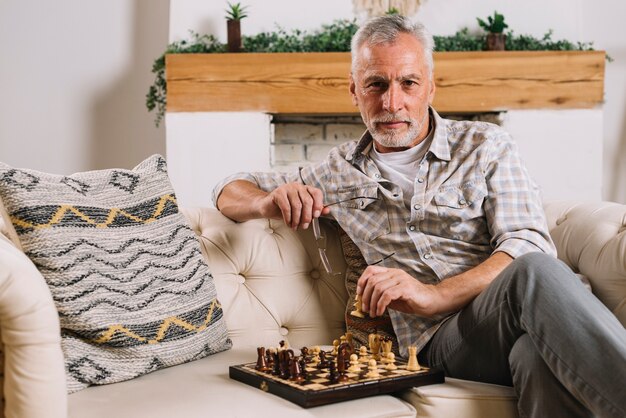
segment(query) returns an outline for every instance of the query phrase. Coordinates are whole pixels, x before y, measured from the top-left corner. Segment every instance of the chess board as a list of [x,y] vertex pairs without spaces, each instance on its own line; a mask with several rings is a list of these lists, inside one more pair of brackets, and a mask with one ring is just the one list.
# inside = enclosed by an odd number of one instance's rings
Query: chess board
[[[365,364],[360,373],[348,373],[349,381],[345,382],[331,383],[328,378],[328,369],[320,369],[307,363],[307,379],[302,382],[295,382],[273,375],[269,372],[260,372],[255,369],[256,363],[248,363],[229,367],[230,378],[250,385],[288,400],[306,408],[354,399],[394,392],[412,387],[444,382],[444,375],[442,371],[430,369],[423,367],[418,371],[407,371],[405,361],[396,360],[397,370],[385,370],[385,364],[377,364],[379,377],[373,378],[365,376],[368,371]],[[334,361],[334,357],[329,357],[329,360]]]

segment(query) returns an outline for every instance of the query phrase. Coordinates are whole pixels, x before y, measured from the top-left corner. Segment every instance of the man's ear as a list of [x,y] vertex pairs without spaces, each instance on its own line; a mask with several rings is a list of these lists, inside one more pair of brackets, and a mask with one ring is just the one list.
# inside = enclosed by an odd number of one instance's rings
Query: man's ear
[[350,73],[350,79],[349,88],[353,105],[358,107],[358,102],[356,94],[356,84],[353,77],[352,73]]

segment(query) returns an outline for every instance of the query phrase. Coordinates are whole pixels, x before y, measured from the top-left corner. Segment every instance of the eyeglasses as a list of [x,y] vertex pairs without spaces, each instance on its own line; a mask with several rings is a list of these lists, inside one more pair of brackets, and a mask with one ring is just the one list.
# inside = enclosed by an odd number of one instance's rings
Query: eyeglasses
[[[313,231],[317,246],[319,255],[326,272],[331,275],[337,275],[342,274],[339,272],[334,272],[328,258],[326,251],[326,246],[325,237],[322,235],[319,220],[319,218],[313,218],[312,223]],[[327,207],[338,204],[354,200],[363,199],[379,200],[375,197],[359,196],[330,203],[324,206]],[[396,254],[394,252],[369,265],[375,265],[381,263]]]

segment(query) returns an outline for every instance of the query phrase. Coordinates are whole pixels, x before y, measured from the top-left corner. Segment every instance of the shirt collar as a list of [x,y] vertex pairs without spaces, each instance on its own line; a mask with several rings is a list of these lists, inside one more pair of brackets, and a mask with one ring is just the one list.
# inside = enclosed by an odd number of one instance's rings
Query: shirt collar
[[[433,139],[429,151],[438,158],[449,162],[451,158],[447,132],[448,129],[446,120],[440,117],[440,115],[431,107],[428,108],[432,116],[432,120],[434,124],[434,130]],[[365,131],[359,140],[354,150],[346,155],[346,160],[354,164],[359,158],[368,155],[373,144],[373,139],[369,131]]]

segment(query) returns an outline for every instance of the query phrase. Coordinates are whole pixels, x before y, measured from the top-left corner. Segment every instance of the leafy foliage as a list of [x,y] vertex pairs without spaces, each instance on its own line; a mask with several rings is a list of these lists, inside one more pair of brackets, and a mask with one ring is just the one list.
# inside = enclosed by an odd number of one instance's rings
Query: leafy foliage
[[[275,32],[263,32],[256,35],[242,37],[244,52],[349,52],[351,39],[358,28],[355,20],[335,20],[314,33],[298,30],[287,31],[279,27]],[[159,125],[164,115],[166,103],[165,55],[177,53],[207,53],[226,52],[226,46],[211,35],[201,35],[191,32],[191,39],[172,43],[167,48],[166,52],[155,61],[152,70],[155,75],[155,80],[146,97],[146,105],[149,111],[156,110],[155,124]],[[592,43],[575,43],[565,40],[552,40],[552,31],[548,31],[541,39],[528,35],[514,35],[512,31],[507,33],[505,46],[507,50],[593,50]],[[479,51],[484,49],[486,34],[471,34],[466,27],[449,36],[434,36],[435,51]]]
[[229,2],[227,2],[229,9],[225,10],[226,14],[226,18],[229,20],[233,20],[238,21],[248,17],[247,12],[248,6],[241,6],[241,3],[232,4]]
[[488,23],[483,20],[484,19],[477,18],[478,23],[481,28],[490,33],[502,33],[508,26],[504,21],[504,16],[495,11],[493,16],[488,16]]
[[204,53],[225,52],[225,46],[219,42],[213,35],[200,35],[191,31],[191,41],[184,40],[170,44],[167,48],[164,54],[155,60],[152,67],[152,73],[155,74],[155,80],[146,96],[146,106],[149,112],[156,109],[155,125],[159,125],[165,113],[166,107],[166,93],[167,85],[165,75],[165,55],[177,53]]
[[385,13],[387,15],[398,15],[400,14],[400,10],[394,7],[390,7]]

